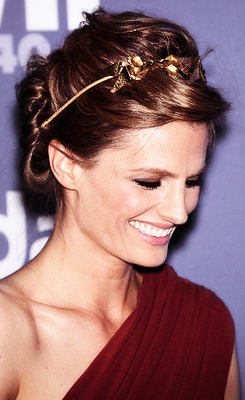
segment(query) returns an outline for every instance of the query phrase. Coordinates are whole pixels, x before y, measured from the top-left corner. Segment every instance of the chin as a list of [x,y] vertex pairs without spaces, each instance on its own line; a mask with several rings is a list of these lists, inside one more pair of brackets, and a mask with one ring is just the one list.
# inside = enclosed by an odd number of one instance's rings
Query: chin
[[163,268],[165,264],[164,265],[164,261],[162,264],[158,265],[142,265],[134,264],[133,267],[136,271],[144,273],[145,272],[155,272]]
[[[143,260],[138,259],[137,262],[133,262],[134,265],[145,268],[156,268],[160,267],[164,264],[166,260],[167,254],[163,255],[165,256],[159,257],[153,257],[155,256],[149,257],[149,254],[146,258],[145,256]],[[142,259],[142,255],[141,258]]]

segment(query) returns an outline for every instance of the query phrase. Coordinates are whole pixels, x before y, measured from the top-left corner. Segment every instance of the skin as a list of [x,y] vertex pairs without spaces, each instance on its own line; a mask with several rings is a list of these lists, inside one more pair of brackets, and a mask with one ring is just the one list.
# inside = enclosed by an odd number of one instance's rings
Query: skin
[[[186,222],[189,213],[194,210],[198,202],[200,173],[204,170],[207,144],[207,129],[205,125],[174,122],[162,127],[130,132],[130,138],[125,146],[118,149],[107,149],[102,152],[98,164],[92,169],[85,169],[65,156],[60,143],[51,143],[49,147],[50,164],[56,178],[64,188],[64,211],[58,214],[54,229],[50,239],[39,255],[22,269],[0,283],[0,317],[1,325],[0,348],[0,400],[16,399],[21,400],[62,399],[71,386],[86,369],[134,309],[141,283],[141,277],[132,267],[132,263],[152,268],[162,264],[166,259],[169,240],[176,227]],[[238,380],[237,363],[234,356],[231,365],[225,400],[238,400]],[[142,232],[137,228],[136,221],[161,233],[168,232],[167,236],[158,238]]]

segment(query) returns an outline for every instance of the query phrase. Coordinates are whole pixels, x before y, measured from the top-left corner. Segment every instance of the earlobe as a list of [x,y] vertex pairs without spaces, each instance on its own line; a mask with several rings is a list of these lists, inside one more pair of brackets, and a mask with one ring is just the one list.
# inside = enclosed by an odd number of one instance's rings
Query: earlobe
[[76,163],[68,156],[68,152],[65,147],[55,140],[52,140],[49,145],[48,150],[50,166],[53,173],[58,182],[64,187],[68,189],[75,189],[75,182],[74,171]]

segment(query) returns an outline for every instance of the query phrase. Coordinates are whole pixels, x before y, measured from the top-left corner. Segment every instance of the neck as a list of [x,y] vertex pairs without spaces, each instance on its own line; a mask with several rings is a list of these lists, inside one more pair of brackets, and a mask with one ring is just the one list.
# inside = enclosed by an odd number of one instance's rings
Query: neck
[[141,277],[135,271],[132,266],[120,260],[116,260],[110,256],[101,258],[101,254],[89,250],[82,240],[78,241],[73,239],[71,234],[65,236],[65,231],[61,233],[55,228],[52,236],[42,251],[30,265],[29,267],[35,274],[40,287],[45,289],[40,296],[40,301],[45,303],[54,304],[59,304],[60,307],[77,309],[79,308],[102,314],[106,314],[112,318],[124,319],[136,307],[137,295],[141,282]]

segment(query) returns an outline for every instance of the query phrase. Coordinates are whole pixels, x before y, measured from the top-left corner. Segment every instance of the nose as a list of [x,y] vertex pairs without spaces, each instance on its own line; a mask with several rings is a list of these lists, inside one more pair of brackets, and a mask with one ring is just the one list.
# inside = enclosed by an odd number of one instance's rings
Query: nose
[[188,215],[189,213],[187,209],[187,205],[185,188],[181,189],[176,187],[167,193],[165,193],[157,207],[157,211],[159,215],[160,215],[162,219],[167,220],[175,225],[180,225],[185,223],[188,219]]

